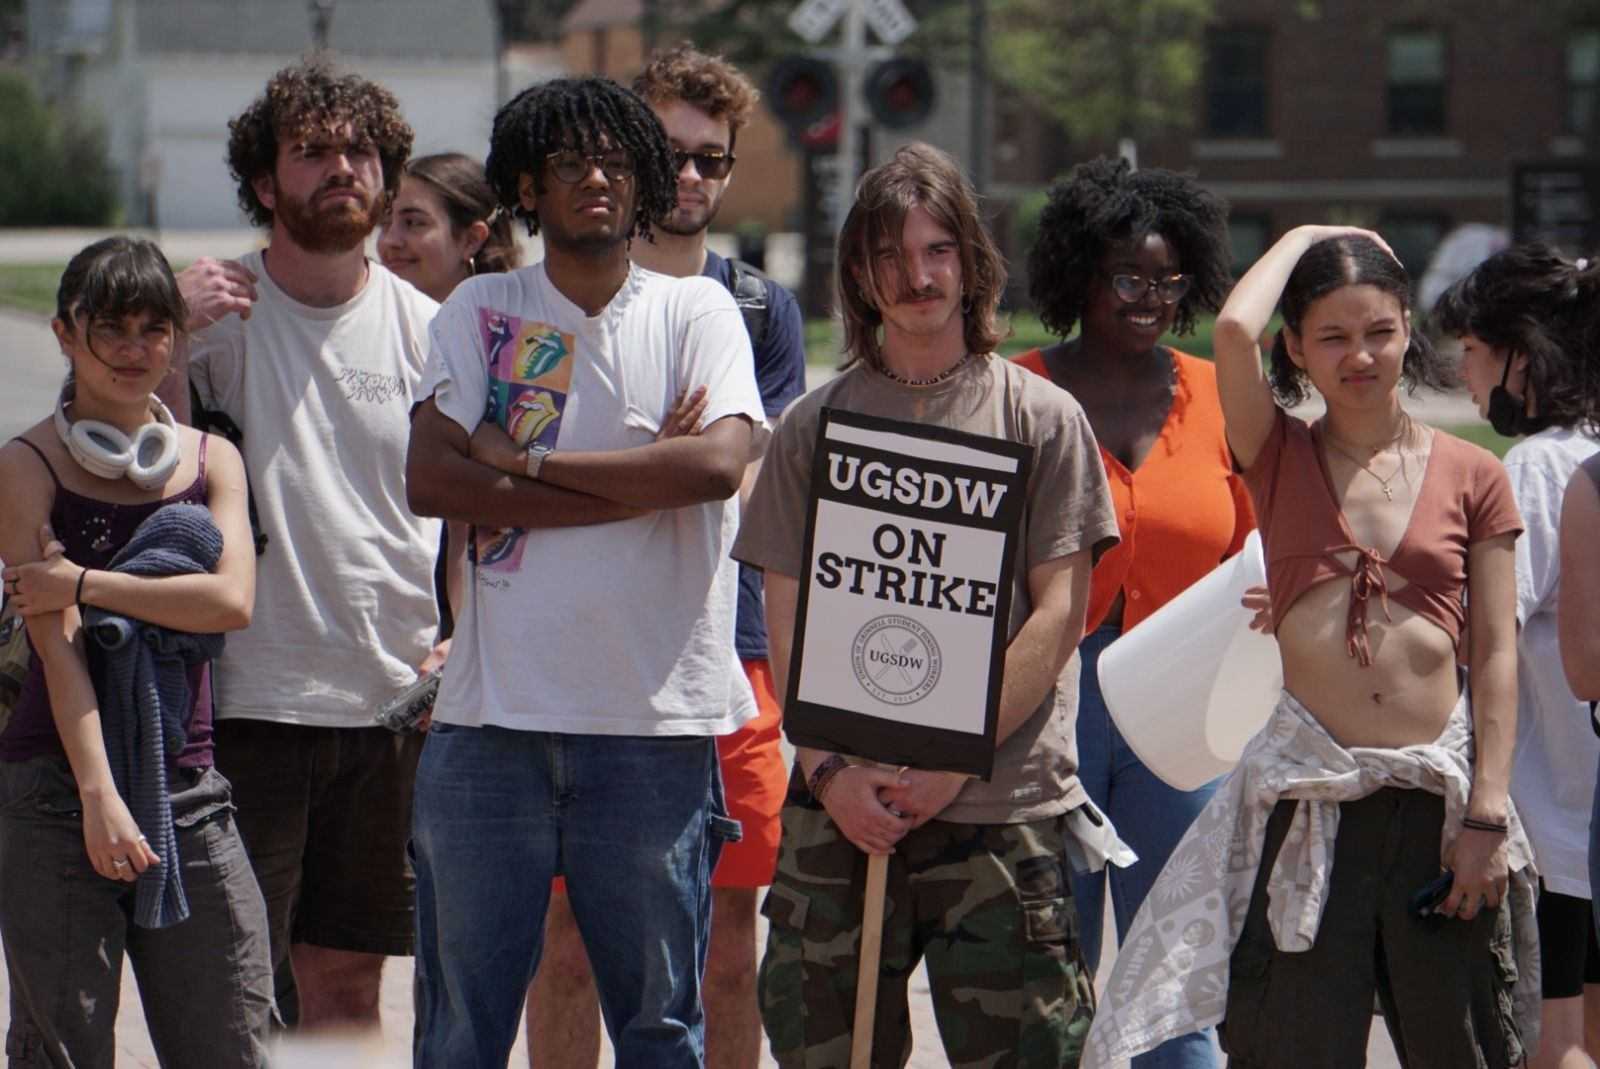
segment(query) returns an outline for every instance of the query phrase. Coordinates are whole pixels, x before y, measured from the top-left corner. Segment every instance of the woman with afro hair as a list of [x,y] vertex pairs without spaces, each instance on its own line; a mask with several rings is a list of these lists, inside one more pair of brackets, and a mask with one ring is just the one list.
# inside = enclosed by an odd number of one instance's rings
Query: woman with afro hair
[[[1177,842],[1212,794],[1211,785],[1187,793],[1166,785],[1133,754],[1108,714],[1098,680],[1097,661],[1107,645],[1238,550],[1255,523],[1248,496],[1231,468],[1213,366],[1161,343],[1167,333],[1189,334],[1199,313],[1218,310],[1230,286],[1225,204],[1185,176],[1158,169],[1135,171],[1125,162],[1101,158],[1080,165],[1052,187],[1028,261],[1029,294],[1045,326],[1064,340],[1018,357],[1018,363],[1054,381],[1082,403],[1098,440],[1116,508],[1122,541],[1095,565],[1081,656],[1081,685],[1077,731],[1081,783],[1140,859],[1130,868],[1074,875],[1072,890],[1080,916],[1082,946],[1091,971],[1098,965],[1106,876],[1120,940]],[[1136,1069],[1199,1069],[1216,1065],[1211,1037],[1202,1033],[1177,1038],[1134,1062]]]

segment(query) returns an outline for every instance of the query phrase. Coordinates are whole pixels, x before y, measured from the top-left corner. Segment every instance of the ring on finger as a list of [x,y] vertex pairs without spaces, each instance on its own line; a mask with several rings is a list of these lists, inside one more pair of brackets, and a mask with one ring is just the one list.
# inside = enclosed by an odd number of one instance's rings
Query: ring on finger
[[112,866],[119,869],[128,867],[130,862],[125,858],[115,858],[112,861]]

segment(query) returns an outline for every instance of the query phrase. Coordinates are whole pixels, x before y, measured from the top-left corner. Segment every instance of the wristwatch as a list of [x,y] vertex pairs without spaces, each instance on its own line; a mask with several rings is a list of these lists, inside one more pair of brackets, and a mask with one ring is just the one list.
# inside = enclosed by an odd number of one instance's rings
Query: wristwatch
[[550,446],[535,443],[527,448],[525,456],[525,474],[527,478],[538,481],[543,463],[554,451]]

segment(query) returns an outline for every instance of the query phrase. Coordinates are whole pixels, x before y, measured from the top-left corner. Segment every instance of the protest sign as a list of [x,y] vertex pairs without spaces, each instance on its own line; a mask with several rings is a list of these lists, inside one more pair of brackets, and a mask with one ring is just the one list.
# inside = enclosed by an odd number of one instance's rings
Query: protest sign
[[784,725],[791,743],[922,769],[955,771],[986,778],[991,774],[1019,535],[1033,450],[1024,444],[824,408],[819,428],[805,531],[806,563],[799,590]]

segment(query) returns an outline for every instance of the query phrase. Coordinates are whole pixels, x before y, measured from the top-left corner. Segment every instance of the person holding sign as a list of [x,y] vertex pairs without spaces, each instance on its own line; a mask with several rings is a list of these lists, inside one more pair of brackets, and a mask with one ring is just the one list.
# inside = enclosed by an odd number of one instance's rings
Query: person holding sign
[[[1101,158],[1080,165],[1052,189],[1029,260],[1029,292],[1044,324],[1066,341],[1016,357],[1018,364],[1048,377],[1079,400],[1091,421],[1115,501],[1122,540],[1094,569],[1084,641],[1077,732],[1083,786],[1140,858],[1129,867],[1074,874],[1074,896],[1080,906],[1081,940],[1091,971],[1099,967],[1104,893],[1109,882],[1118,939],[1122,938],[1176,843],[1212,795],[1212,784],[1187,792],[1168,785],[1140,760],[1113,723],[1100,687],[1097,663],[1105,648],[1240,549],[1255,523],[1248,495],[1231,466],[1213,365],[1160,343],[1169,332],[1188,334],[1200,313],[1218,311],[1230,285],[1225,205],[1190,178],[1155,167],[1134,172],[1125,161]],[[1205,1069],[1217,1063],[1211,1038],[1197,1032],[1138,1060],[1139,1069]],[[1170,708],[1172,717],[1192,716],[1190,709]]]
[[[1504,468],[1485,450],[1413,421],[1400,403],[1401,382],[1437,385],[1448,374],[1441,358],[1411,323],[1409,279],[1387,246],[1372,232],[1344,227],[1300,227],[1286,234],[1240,281],[1217,320],[1215,346],[1227,437],[1261,519],[1274,627],[1286,681],[1279,705],[1172,855],[1129,932],[1089,1039],[1088,1064],[1112,1065],[1170,1038],[1216,1022],[1231,1066],[1315,1068],[1363,1064],[1375,995],[1403,1062],[1418,1067],[1519,1066],[1537,1032],[1539,973],[1531,849],[1508,793],[1516,716],[1516,597],[1514,543],[1523,526]],[[1281,298],[1284,323],[1266,372],[1257,341]],[[1311,424],[1285,411],[1315,387],[1327,412]]]
[[[584,938],[619,1064],[668,1068],[703,1066],[701,987],[710,918],[710,878],[723,840],[739,836],[723,802],[715,740],[755,714],[732,644],[737,575],[730,553],[743,471],[767,435],[748,336],[734,298],[715,279],[667,277],[630,264],[626,249],[674,208],[674,159],[662,125],[640,97],[603,78],[559,79],[524,90],[497,113],[486,170],[502,204],[546,240],[541,264],[463,281],[432,323],[432,345],[406,467],[412,509],[475,525],[472,577],[417,776],[413,837],[417,876],[417,1066],[506,1065],[539,956],[552,877],[565,875],[569,902]],[[696,389],[705,389],[699,434],[661,435]]]
[[[918,724],[985,721],[981,684],[975,709],[945,707],[931,690],[936,649],[912,610],[995,633],[997,597],[1009,600],[995,676],[1000,697],[992,735],[999,746],[976,766],[993,769],[989,780],[920,768],[889,769],[801,746],[785,803],[777,875],[762,910],[771,923],[760,979],[761,1015],[780,1066],[844,1066],[849,1059],[867,855],[889,855],[880,994],[873,1025],[872,1063],[900,1064],[910,1043],[905,982],[926,957],[942,1036],[951,1065],[1074,1066],[1092,1013],[1093,993],[1074,935],[1076,923],[1064,859],[1072,813],[1084,805],[1073,745],[1078,645],[1094,557],[1116,542],[1116,524],[1094,440],[1081,406],[1048,382],[992,355],[1005,267],[983,226],[973,190],[946,153],[913,143],[864,177],[839,239],[839,281],[849,362],[839,377],[792,405],[778,428],[735,546],[734,556],[765,571],[770,658],[791,731],[797,682],[790,677],[804,655],[797,628],[802,590],[856,593],[881,605],[855,642],[863,667],[858,677],[819,683],[860,689],[905,712],[895,731],[912,750],[921,735],[953,731]],[[980,450],[941,443],[896,465],[841,456],[818,467],[820,436],[851,413],[989,441],[1029,458],[1008,585],[961,572],[950,548],[959,513],[981,528],[1005,505],[1009,484],[933,456],[977,456]],[[818,553],[808,573],[808,513],[824,490],[878,500],[883,517],[867,525],[856,552]],[[945,528],[917,517],[933,510],[953,516]],[[958,671],[957,650],[945,649],[943,672]]]

